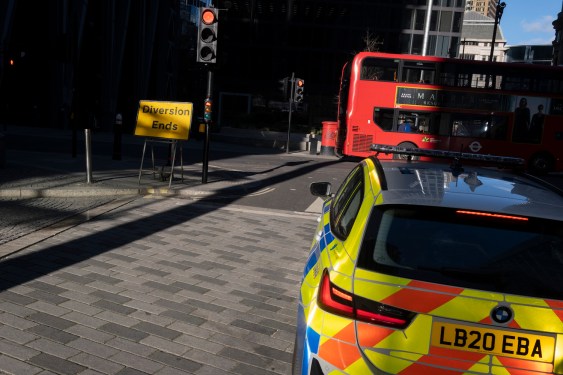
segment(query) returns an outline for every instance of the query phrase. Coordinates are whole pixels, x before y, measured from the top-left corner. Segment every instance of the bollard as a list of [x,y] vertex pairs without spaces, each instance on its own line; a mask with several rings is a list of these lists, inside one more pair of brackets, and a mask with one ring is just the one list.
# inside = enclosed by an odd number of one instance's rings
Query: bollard
[[114,136],[113,151],[113,155],[112,159],[115,160],[121,160],[121,154],[122,132],[122,117],[121,113],[117,113],[116,115],[114,127]]
[[85,135],[86,157],[86,171],[87,175],[86,180],[87,184],[91,184],[92,182],[92,161],[91,140],[91,130],[89,129],[85,129]]
[[317,143],[318,145],[318,140],[315,136],[314,134],[310,134],[309,137],[309,151],[311,155],[317,155],[317,150],[318,148]]

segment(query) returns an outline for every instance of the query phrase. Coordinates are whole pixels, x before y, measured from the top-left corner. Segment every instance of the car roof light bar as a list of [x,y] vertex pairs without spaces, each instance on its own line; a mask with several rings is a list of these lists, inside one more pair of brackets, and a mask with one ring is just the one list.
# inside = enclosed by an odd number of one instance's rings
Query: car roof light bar
[[377,144],[372,144],[370,149],[378,153],[391,154],[398,154],[410,156],[421,156],[439,158],[445,158],[461,160],[470,160],[484,162],[495,163],[505,165],[520,166],[524,166],[526,162],[522,158],[484,154],[478,154],[458,152],[446,150],[413,148],[408,148],[389,145]]

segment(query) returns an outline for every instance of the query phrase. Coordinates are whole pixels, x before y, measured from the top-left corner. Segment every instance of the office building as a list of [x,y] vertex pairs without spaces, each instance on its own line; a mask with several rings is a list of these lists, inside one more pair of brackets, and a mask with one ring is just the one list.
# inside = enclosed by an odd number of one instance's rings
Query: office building
[[[495,19],[483,15],[475,11],[466,11],[464,17],[460,50],[460,58],[464,59],[488,61],[490,57],[493,32]],[[493,61],[497,61],[501,62],[505,61],[506,41],[502,32],[502,28],[499,24],[496,31],[495,42],[493,53]]]
[[495,17],[498,1],[499,0],[466,0],[465,7],[465,11],[474,11],[483,15],[494,19]]
[[407,1],[402,16],[403,21],[400,37],[399,53],[422,54],[445,57],[457,57],[460,43],[460,37],[464,13],[463,0],[433,0],[431,6],[431,13],[428,36],[427,50],[424,54],[422,50],[423,45],[428,4],[428,1]]

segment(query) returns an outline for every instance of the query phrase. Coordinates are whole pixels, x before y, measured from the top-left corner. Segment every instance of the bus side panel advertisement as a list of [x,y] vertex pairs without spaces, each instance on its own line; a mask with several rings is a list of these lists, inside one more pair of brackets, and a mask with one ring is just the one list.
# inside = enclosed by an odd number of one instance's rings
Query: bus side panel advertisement
[[406,105],[436,107],[459,109],[473,109],[497,111],[509,111],[511,101],[509,95],[485,93],[466,92],[460,91],[431,89],[410,87],[397,87],[396,104],[401,105]]

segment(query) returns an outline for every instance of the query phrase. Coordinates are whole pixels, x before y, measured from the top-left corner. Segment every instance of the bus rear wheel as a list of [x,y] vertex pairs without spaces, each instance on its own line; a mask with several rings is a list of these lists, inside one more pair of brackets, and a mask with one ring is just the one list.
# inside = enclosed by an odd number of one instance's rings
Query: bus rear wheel
[[529,159],[528,164],[528,170],[532,173],[536,175],[545,175],[553,170],[554,162],[554,158],[548,153],[539,153],[534,155]]
[[[397,159],[406,160],[410,157],[411,160],[417,160],[420,158],[417,156],[411,156],[403,154],[393,154],[393,159]],[[397,147],[408,149],[416,148],[417,146],[411,142],[401,142]]]

